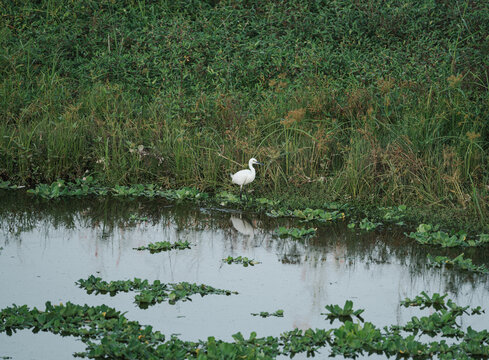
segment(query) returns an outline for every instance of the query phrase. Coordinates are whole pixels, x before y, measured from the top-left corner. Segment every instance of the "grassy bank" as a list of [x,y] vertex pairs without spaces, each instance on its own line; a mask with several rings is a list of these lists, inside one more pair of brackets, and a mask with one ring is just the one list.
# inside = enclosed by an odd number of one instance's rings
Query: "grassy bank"
[[1,3],[0,68],[0,179],[28,185],[60,179],[73,180],[90,174],[107,185],[145,183],[157,183],[169,188],[194,185],[204,190],[229,188],[229,173],[236,170],[252,156],[265,163],[253,185],[257,193],[314,202],[335,200],[378,205],[405,204],[421,208],[428,214],[436,212],[484,224],[489,216],[488,108],[489,48],[489,6],[488,2],[454,1],[368,1],[355,4],[349,1],[196,1],[178,2],[72,0],[69,4],[41,0],[38,5],[15,0]]

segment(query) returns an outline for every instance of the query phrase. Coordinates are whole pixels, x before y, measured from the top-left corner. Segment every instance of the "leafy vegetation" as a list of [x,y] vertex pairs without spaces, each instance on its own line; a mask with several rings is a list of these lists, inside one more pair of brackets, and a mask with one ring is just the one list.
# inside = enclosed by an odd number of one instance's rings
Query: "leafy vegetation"
[[[444,337],[452,337],[461,338],[465,336],[464,332],[456,322],[457,318],[463,314],[469,314],[468,310],[468,306],[463,307],[456,304],[449,298],[445,303],[446,294],[443,296],[435,292],[432,297],[423,292],[413,300],[407,298],[400,303],[406,307],[413,306],[424,308],[428,308],[432,307],[437,311],[427,316],[419,318],[414,316],[406,325],[400,326],[391,326],[392,330],[397,331],[402,330],[407,332],[411,332],[415,335],[419,333],[431,336],[435,336],[440,333]],[[479,307],[472,309],[472,314],[481,314],[481,309]]]
[[23,188],[23,186],[18,186],[13,184],[12,185],[10,181],[4,181],[0,180],[0,190],[14,189]]
[[277,235],[281,237],[291,237],[295,239],[300,239],[310,237],[315,235],[317,229],[313,228],[307,228],[309,229],[301,228],[291,228],[279,227],[276,231]]
[[148,221],[148,217],[144,216],[140,216],[136,214],[131,214],[129,218],[130,221],[139,222],[141,222]]
[[387,222],[394,223],[397,225],[404,225],[404,222],[401,220],[405,217],[406,213],[407,207],[406,205],[398,205],[400,206],[390,207],[379,207],[378,211],[382,214],[381,215],[382,220]]
[[259,316],[264,318],[273,316],[276,317],[283,317],[284,315],[284,311],[282,310],[278,310],[273,313],[266,312],[252,313],[250,314],[254,316]]
[[[369,322],[357,323],[347,320],[337,328],[323,329],[294,330],[285,332],[277,337],[271,336],[258,338],[253,331],[247,339],[240,332],[233,335],[233,342],[218,340],[213,337],[195,342],[183,341],[174,336],[168,339],[158,331],[154,331],[151,326],[144,326],[135,321],[130,321],[120,312],[105,305],[98,306],[78,305],[71,303],[56,305],[47,302],[45,310],[14,305],[0,310],[0,333],[12,334],[23,329],[31,329],[35,332],[45,331],[64,336],[74,336],[80,338],[86,345],[85,351],[74,355],[81,357],[98,358],[192,358],[205,359],[228,358],[249,358],[272,359],[280,355],[292,356],[303,353],[313,356],[324,347],[329,346],[330,354],[351,357],[368,354],[383,354],[387,356],[397,356],[401,353],[404,358],[430,359],[434,356],[443,359],[463,359],[471,357],[485,358],[489,357],[489,332],[485,330],[477,331],[469,326],[465,332],[456,322],[456,318],[467,312],[468,307],[462,307],[450,301],[445,302],[445,295],[434,294],[432,298],[425,294],[412,300],[406,299],[404,304],[419,304],[423,306],[435,307],[436,311],[429,316],[420,318],[414,317],[405,325],[380,328]],[[432,337],[440,336],[441,340],[424,343],[414,337],[422,334]],[[344,308],[337,306],[330,306],[338,313],[354,313],[346,303]],[[455,338],[449,344],[443,338]],[[480,313],[480,308],[476,308],[474,313]]]
[[87,176],[80,179],[76,179],[75,182],[66,182],[62,180],[58,180],[49,185],[47,184],[39,184],[33,189],[26,190],[27,192],[49,199],[57,198],[67,196],[107,195],[126,197],[150,197],[148,198],[162,197],[173,201],[192,199],[193,200],[205,200],[209,195],[201,192],[198,189],[185,187],[180,189],[175,189],[165,190],[153,184],[136,184],[129,186],[122,186],[116,185],[112,187],[101,186],[98,181],[94,180],[92,176]]
[[266,213],[267,215],[273,217],[293,217],[298,218],[304,221],[316,221],[325,222],[332,221],[345,218],[345,213],[337,210],[332,211],[328,211],[323,209],[313,209],[307,208],[302,210],[300,209],[291,210],[284,208],[279,208],[277,209],[272,209]]
[[444,247],[477,247],[489,243],[489,235],[483,234],[478,235],[478,239],[467,239],[467,232],[461,231],[453,234],[449,234],[440,230],[438,225],[424,224],[420,224],[417,228],[417,232],[411,232],[408,236],[414,239],[420,244],[437,245]]
[[49,185],[47,184],[39,184],[33,189],[28,189],[27,192],[46,198],[51,199],[66,196],[75,196],[98,195],[106,195],[109,191],[104,187],[99,185],[97,181],[90,176],[82,178],[76,179],[75,182],[66,182],[63,180],[58,180]]
[[150,243],[146,246],[141,246],[137,248],[134,249],[139,250],[148,250],[152,253],[158,253],[158,252],[174,250],[174,249],[181,250],[190,249],[190,243],[187,241],[177,241],[173,243],[171,243],[167,241],[163,241],[161,242]]
[[352,321],[352,316],[356,317],[363,322],[363,318],[359,315],[365,311],[363,309],[353,310],[353,303],[351,300],[347,300],[343,308],[337,305],[326,305],[325,308],[330,312],[326,313],[322,313],[322,315],[326,315],[328,319],[332,322],[334,319],[338,319],[343,322]]
[[[285,197],[296,194],[310,201],[354,201],[360,204],[422,206],[431,210],[450,210],[455,220],[461,216],[486,224],[488,215],[488,182],[487,59],[486,35],[489,31],[489,6],[486,2],[466,3],[428,0],[353,2],[341,0],[308,2],[293,0],[279,6],[276,1],[229,2],[200,0],[171,4],[165,2],[76,0],[56,6],[46,0],[27,4],[21,1],[5,1],[0,5],[2,16],[0,60],[0,179],[21,185],[52,183],[62,178],[66,184],[89,174],[106,186],[157,183],[166,188],[200,185],[201,190],[230,190],[229,173],[239,169],[252,155],[265,163],[252,186],[256,193]],[[56,189],[42,189],[47,194],[56,194]]]
[[362,230],[370,231],[374,230],[378,227],[382,225],[382,223],[378,222],[373,222],[367,218],[363,218],[359,223],[352,222],[348,224],[348,228],[353,229],[355,228],[358,223],[358,227],[358,228]]
[[161,283],[158,279],[151,283],[147,280],[143,280],[136,278],[132,280],[105,281],[98,277],[92,275],[86,279],[80,279],[77,283],[79,287],[85,289],[88,294],[95,292],[95,294],[109,294],[113,296],[120,292],[125,292],[134,291],[139,293],[135,297],[135,303],[142,308],[146,308],[150,305],[167,301],[171,304],[175,304],[178,301],[184,301],[191,300],[190,296],[196,294],[203,296],[211,294],[229,295],[238,293],[233,291],[218,289],[202,284],[203,285],[192,284],[185,282],[171,284]]
[[[424,290],[421,294],[412,299],[407,298],[400,302],[402,306],[408,307],[412,306],[416,307],[420,307],[422,309],[433,307],[436,310],[442,310],[450,309],[458,314],[465,313],[468,307],[461,307],[457,305],[449,298],[445,303],[445,299],[448,294],[441,295],[435,292],[431,298]],[[479,307],[471,309],[472,315],[476,314],[480,314],[484,311]]]
[[444,256],[438,256],[434,257],[428,253],[427,257],[430,263],[430,266],[435,267],[449,266],[468,271],[478,273],[485,274],[489,273],[489,271],[486,266],[482,265],[478,266],[473,264],[471,259],[467,258],[468,259],[464,258],[464,252],[452,259],[448,257]]
[[259,264],[261,263],[257,261],[252,259],[249,259],[246,257],[239,256],[237,257],[228,256],[228,257],[222,260],[224,262],[228,264],[242,264],[244,267],[253,266],[257,264]]

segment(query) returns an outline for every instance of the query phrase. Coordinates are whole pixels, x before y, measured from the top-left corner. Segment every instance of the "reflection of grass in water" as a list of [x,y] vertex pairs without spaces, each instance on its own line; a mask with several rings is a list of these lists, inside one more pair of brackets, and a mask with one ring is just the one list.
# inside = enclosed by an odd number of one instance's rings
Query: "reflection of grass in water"
[[317,230],[316,228],[307,228],[309,229],[301,228],[290,228],[280,227],[276,230],[276,234],[281,237],[291,237],[295,239],[299,239],[308,238],[315,235]]
[[[281,355],[293,356],[302,353],[312,355],[329,345],[331,355],[341,355],[353,357],[367,353],[373,353],[422,359],[429,359],[434,356],[456,358],[465,358],[473,356],[489,357],[489,334],[488,330],[476,331],[469,326],[465,332],[455,321],[464,314],[469,315],[469,306],[461,307],[450,300],[445,301],[446,295],[433,294],[433,299],[424,293],[413,300],[407,299],[402,303],[407,306],[434,307],[430,315],[419,318],[415,316],[404,325],[394,325],[381,329],[369,322],[362,324],[345,319],[342,325],[327,330],[323,329],[294,330],[282,333],[279,337],[270,336],[259,339],[253,331],[248,339],[244,338],[241,333],[233,334],[233,342],[218,341],[213,337],[195,342],[182,341],[175,336],[168,339],[158,331],[153,331],[152,326],[144,326],[135,321],[130,321],[121,313],[105,305],[98,306],[76,305],[71,303],[56,305],[47,302],[45,311],[14,305],[0,311],[0,331],[11,335],[20,329],[31,329],[35,332],[41,330],[63,335],[79,337],[86,345],[86,350],[76,355],[83,357],[112,358],[190,358],[196,356],[203,359],[244,357],[255,358],[260,354],[260,358],[271,359]],[[333,305],[329,306],[338,313],[358,313],[363,310],[352,311],[347,301],[344,309]],[[415,335],[439,336],[438,340],[424,343],[417,339]],[[481,308],[471,309],[472,314],[481,314]],[[445,338],[455,339],[448,345]]]

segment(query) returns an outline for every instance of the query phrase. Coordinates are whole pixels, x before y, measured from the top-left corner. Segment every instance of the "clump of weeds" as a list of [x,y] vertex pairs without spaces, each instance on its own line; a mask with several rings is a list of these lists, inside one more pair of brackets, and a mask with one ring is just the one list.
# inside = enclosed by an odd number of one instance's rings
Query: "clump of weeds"
[[259,316],[264,318],[271,317],[283,317],[284,315],[284,311],[280,309],[276,311],[272,313],[271,313],[264,311],[257,313],[251,313],[251,315],[255,316]]
[[253,266],[257,264],[259,264],[261,263],[255,260],[240,256],[235,257],[229,256],[226,258],[221,260],[224,262],[228,264],[242,264],[243,266],[244,267]]
[[476,273],[485,274],[489,273],[489,271],[486,266],[482,265],[478,266],[472,263],[472,260],[469,258],[464,258],[464,252],[453,258],[454,259],[444,256],[433,256],[429,254],[427,256],[429,262],[429,266],[434,267],[451,267],[467,271]]
[[114,297],[118,292],[127,292],[134,291],[138,293],[135,297],[135,303],[143,309],[149,306],[166,301],[171,304],[175,304],[178,301],[184,301],[191,300],[190,296],[196,294],[203,296],[211,294],[229,295],[238,293],[233,291],[218,289],[202,284],[200,285],[184,282],[172,284],[161,283],[158,279],[151,283],[147,280],[143,280],[136,278],[133,280],[105,281],[98,277],[92,275],[88,278],[78,280],[77,285],[85,290],[88,294],[95,292],[95,294],[109,294]]
[[162,242],[149,243],[148,245],[135,248],[133,249],[141,251],[144,250],[149,250],[151,254],[165,251],[176,250],[181,250],[190,249],[190,243],[187,241],[177,241],[173,243],[171,243],[167,241],[160,241]]

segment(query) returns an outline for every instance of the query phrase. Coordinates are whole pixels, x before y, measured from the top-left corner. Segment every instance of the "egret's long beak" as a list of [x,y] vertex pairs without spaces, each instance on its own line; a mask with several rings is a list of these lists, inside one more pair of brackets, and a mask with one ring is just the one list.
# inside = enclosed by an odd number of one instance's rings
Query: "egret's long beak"
[[264,163],[258,162],[254,163],[260,165],[264,165]]

